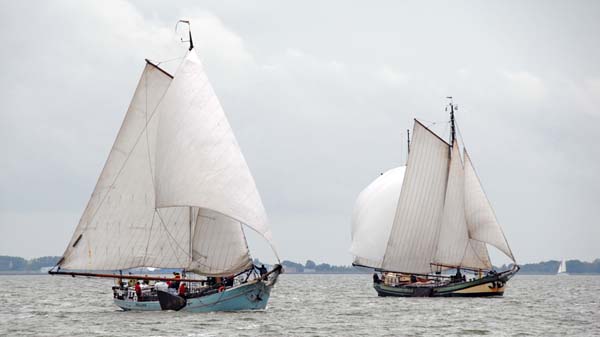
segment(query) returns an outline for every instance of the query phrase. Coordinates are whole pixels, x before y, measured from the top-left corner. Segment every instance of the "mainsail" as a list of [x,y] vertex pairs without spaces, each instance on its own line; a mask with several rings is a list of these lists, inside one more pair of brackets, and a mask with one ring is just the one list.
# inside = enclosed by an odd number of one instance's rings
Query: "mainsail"
[[180,66],[174,78],[150,63],[146,65],[119,133],[86,209],[59,264],[62,269],[115,270],[147,266],[167,268],[183,268],[205,275],[229,275],[252,266],[242,225],[247,225],[261,234],[270,242],[271,236],[265,211],[251,174],[223,111],[195,52],[191,50]]
[[417,121],[415,122],[409,157],[395,217],[383,261],[382,268],[386,270],[411,272],[416,273],[426,273],[430,271],[430,263],[432,262],[437,245],[441,217],[443,212],[448,174],[449,157],[449,145]]
[[[351,250],[355,257],[354,263],[384,270],[423,274],[446,268],[461,267],[477,269],[492,269],[486,243],[495,246],[514,261],[512,253],[480,184],[468,154],[464,151],[464,163],[456,139],[452,147],[415,119],[412,141],[406,169],[402,178],[395,177],[399,191],[395,195],[374,186],[380,186],[385,176],[380,177],[362,192],[357,201],[353,215],[353,241]],[[373,200],[382,205],[397,200],[394,216],[389,215],[393,213],[384,206],[377,206]],[[368,212],[380,213],[374,215]]]

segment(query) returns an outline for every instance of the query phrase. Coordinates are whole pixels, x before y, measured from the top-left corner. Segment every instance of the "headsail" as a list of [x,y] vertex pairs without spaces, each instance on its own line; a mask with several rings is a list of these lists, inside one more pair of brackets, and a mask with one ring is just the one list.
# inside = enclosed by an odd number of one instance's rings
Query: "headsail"
[[87,207],[59,266],[66,269],[115,270],[146,266],[172,268],[183,268],[207,275],[226,275],[241,271],[252,265],[242,227],[243,222],[270,240],[271,236],[266,219],[266,215],[252,177],[225,116],[194,51],[190,51],[174,78],[150,63],[145,68],[118,136]]
[[465,214],[469,232],[469,237],[475,240],[483,242],[492,245],[501,251],[514,261],[515,259],[513,254],[504,235],[493,210],[485,194],[466,150],[464,150],[465,170]]
[[244,234],[240,223],[219,213],[204,209],[200,209],[197,218],[197,222],[194,228],[193,239],[193,257],[191,266],[188,269],[193,271],[198,274],[209,275],[221,275],[226,276],[251,267],[252,263]]
[[383,258],[394,219],[404,176],[406,167],[402,166],[389,170],[380,176],[361,192],[356,201],[353,212],[352,219],[352,241],[351,252],[354,256],[354,264],[376,268],[381,268]]
[[488,269],[492,267],[489,258],[487,250],[484,244],[481,245],[470,239],[465,216],[465,174],[458,143],[455,139],[452,147],[449,174],[446,192],[443,216],[441,221],[440,232],[437,242],[438,242],[437,251],[433,262],[446,266],[456,266],[473,268],[478,269]]
[[383,261],[382,268],[386,270],[416,273],[427,273],[431,270],[430,266],[437,248],[437,240],[439,232],[439,225],[443,210],[448,176],[449,156],[449,145],[415,119],[412,142],[405,175],[398,203],[395,217]]

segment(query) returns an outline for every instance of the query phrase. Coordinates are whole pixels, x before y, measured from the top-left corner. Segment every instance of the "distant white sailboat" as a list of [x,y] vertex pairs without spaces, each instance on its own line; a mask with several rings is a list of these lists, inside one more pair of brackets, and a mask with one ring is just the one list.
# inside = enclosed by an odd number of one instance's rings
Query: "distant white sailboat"
[[557,275],[568,275],[567,271],[566,260],[563,259],[560,264],[557,273]]

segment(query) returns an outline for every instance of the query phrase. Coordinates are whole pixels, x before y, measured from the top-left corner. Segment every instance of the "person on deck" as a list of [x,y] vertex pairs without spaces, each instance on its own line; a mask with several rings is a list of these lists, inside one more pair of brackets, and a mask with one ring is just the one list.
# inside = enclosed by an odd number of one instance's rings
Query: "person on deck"
[[264,265],[263,263],[259,268],[258,266],[258,270],[261,277],[267,273],[267,269]]
[[377,284],[381,283],[381,281],[377,273],[374,273],[373,276],[373,282]]
[[172,281],[170,285],[170,288],[177,289],[179,289],[180,283],[180,281],[179,281],[181,278],[180,274],[176,272],[173,272],[173,273],[175,280],[176,281]]
[[142,299],[142,292],[140,283],[139,281],[135,283],[135,288],[134,286],[135,292],[137,296],[138,301],[141,301]]
[[186,294],[186,287],[185,282],[181,282],[178,289],[178,295],[185,298]]
[[234,285],[234,281],[235,275],[230,275],[232,276],[225,277],[223,281],[224,286],[228,287],[232,287]]
[[462,280],[463,278],[462,274],[461,273],[460,268],[457,268],[457,270],[454,280],[458,282]]

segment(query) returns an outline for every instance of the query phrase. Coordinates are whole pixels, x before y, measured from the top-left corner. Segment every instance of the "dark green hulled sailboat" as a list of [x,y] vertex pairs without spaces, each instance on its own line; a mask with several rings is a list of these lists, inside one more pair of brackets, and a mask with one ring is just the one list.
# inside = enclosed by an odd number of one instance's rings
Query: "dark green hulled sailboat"
[[[445,141],[418,121],[415,122],[406,165],[389,170],[374,181],[359,195],[354,209],[352,223],[352,252],[354,256],[354,265],[373,268],[382,275],[374,274],[374,287],[380,296],[501,296],[509,279],[518,271],[519,267],[514,263],[512,269],[501,272],[494,271],[488,252],[488,245],[494,246],[514,262],[515,259],[477,176],[467,151],[463,148],[462,156],[456,137],[454,115],[455,106],[451,101],[450,106],[450,142]],[[467,278],[467,271],[473,274]]]

